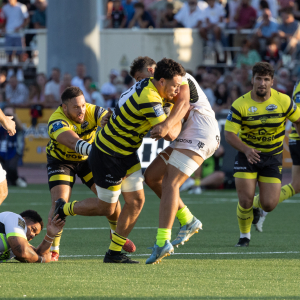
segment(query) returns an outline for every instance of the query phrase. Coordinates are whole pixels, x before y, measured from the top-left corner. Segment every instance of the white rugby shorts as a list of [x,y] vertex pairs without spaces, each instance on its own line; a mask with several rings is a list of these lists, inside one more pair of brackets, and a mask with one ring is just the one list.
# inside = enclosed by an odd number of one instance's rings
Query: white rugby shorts
[[207,116],[199,113],[196,109],[192,109],[189,116],[187,120],[183,125],[182,130],[177,138],[170,146],[173,148],[185,149],[194,151],[198,154],[205,160],[213,155],[218,148],[220,144],[220,134],[217,120],[213,117]]
[[6,178],[6,171],[3,169],[1,163],[0,166],[0,183],[4,181]]

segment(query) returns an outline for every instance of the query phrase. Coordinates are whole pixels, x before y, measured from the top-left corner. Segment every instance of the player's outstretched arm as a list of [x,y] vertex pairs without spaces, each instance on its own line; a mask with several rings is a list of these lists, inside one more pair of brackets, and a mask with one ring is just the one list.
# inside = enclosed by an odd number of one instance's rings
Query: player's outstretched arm
[[2,126],[6,129],[10,136],[13,136],[16,132],[16,125],[14,121],[12,120],[13,118],[13,116],[5,116],[1,109],[0,110],[0,122]]
[[225,138],[227,142],[228,143],[237,150],[245,154],[250,164],[256,163],[260,161],[260,157],[259,154],[261,151],[254,149],[249,147],[241,141],[241,140],[235,133],[228,131],[225,130]]

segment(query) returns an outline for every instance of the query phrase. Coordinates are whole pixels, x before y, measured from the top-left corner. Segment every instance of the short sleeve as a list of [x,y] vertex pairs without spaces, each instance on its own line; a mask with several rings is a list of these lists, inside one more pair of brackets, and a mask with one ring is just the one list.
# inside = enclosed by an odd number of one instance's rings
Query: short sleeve
[[5,228],[6,238],[8,238],[12,236],[15,236],[25,238],[27,241],[26,233],[27,229],[25,221],[20,215],[13,213],[12,213],[6,218],[5,223]]
[[238,133],[241,127],[242,121],[242,117],[240,112],[232,105],[227,117],[225,125],[225,131],[232,132],[236,134]]
[[287,118],[292,122],[293,122],[297,121],[300,117],[300,110],[296,103],[295,102],[291,100],[290,105],[287,112]]
[[56,119],[58,120],[51,121],[49,122],[48,127],[48,133],[50,137],[56,140],[58,136],[59,135],[64,132],[70,130],[71,130],[70,125],[68,122],[62,119]]
[[95,121],[97,125],[101,127],[101,122],[102,118],[106,115],[108,111],[103,108],[104,107],[97,106],[95,105],[93,109],[94,113],[93,111]]
[[185,7],[182,7],[179,11],[174,17],[175,20],[180,23],[184,20],[182,20],[183,18],[183,16]]
[[28,14],[27,6],[23,4],[21,5],[21,9],[24,19],[25,19],[29,17],[29,12]]

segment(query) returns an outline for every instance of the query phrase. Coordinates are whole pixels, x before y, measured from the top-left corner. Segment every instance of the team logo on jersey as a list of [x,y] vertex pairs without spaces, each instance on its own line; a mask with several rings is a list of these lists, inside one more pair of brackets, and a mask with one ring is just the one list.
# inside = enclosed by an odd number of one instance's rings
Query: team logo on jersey
[[264,129],[260,129],[262,130],[259,130],[259,135],[264,135],[268,132]]
[[255,113],[257,111],[257,107],[253,106],[249,108],[248,107],[248,111],[252,113]]
[[273,111],[277,109],[278,108],[277,105],[273,104],[271,104],[267,106],[266,109],[268,111]]
[[227,117],[227,120],[232,121],[232,115],[234,113],[230,110]]
[[282,172],[282,166],[278,166],[279,171],[280,175]]
[[204,148],[205,145],[206,144],[200,141],[197,145],[199,148],[200,149]]
[[300,103],[300,93],[298,93],[295,98],[295,103]]
[[253,121],[255,119],[253,117],[249,117],[248,119],[247,117],[247,121]]
[[25,225],[26,227],[25,221],[20,218],[18,218],[18,226],[25,230]]
[[105,109],[101,107],[102,108],[99,108],[97,116],[98,120],[105,111]]
[[64,127],[63,123],[60,121],[58,121],[52,124],[53,132],[54,132]]
[[75,125],[73,125],[74,130],[76,131],[77,130],[77,126]]
[[163,108],[161,104],[158,104],[154,106],[153,109],[155,113],[156,117],[158,117],[164,114],[164,112]]
[[268,118],[269,117],[265,116],[258,119],[263,123],[261,124],[265,124]]
[[88,121],[84,121],[83,125],[82,123],[81,125],[81,129],[85,129],[89,124],[89,122]]

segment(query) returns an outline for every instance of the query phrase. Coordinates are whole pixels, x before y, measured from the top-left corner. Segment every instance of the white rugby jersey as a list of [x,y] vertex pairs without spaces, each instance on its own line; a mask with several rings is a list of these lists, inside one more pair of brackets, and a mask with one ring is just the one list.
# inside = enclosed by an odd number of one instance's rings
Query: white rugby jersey
[[25,238],[27,240],[26,234],[27,232],[27,228],[25,220],[19,215],[12,212],[3,212],[1,213],[0,214],[0,263],[8,260],[14,257],[16,257],[15,256],[11,250],[10,246],[7,241],[7,239],[11,236],[16,236]]
[[187,73],[186,74],[183,78],[182,83],[182,85],[188,84],[189,85],[190,93],[190,105],[194,107],[194,109],[198,110],[201,114],[209,116],[215,118],[215,114],[206,96],[197,82],[192,75],[191,75]]

